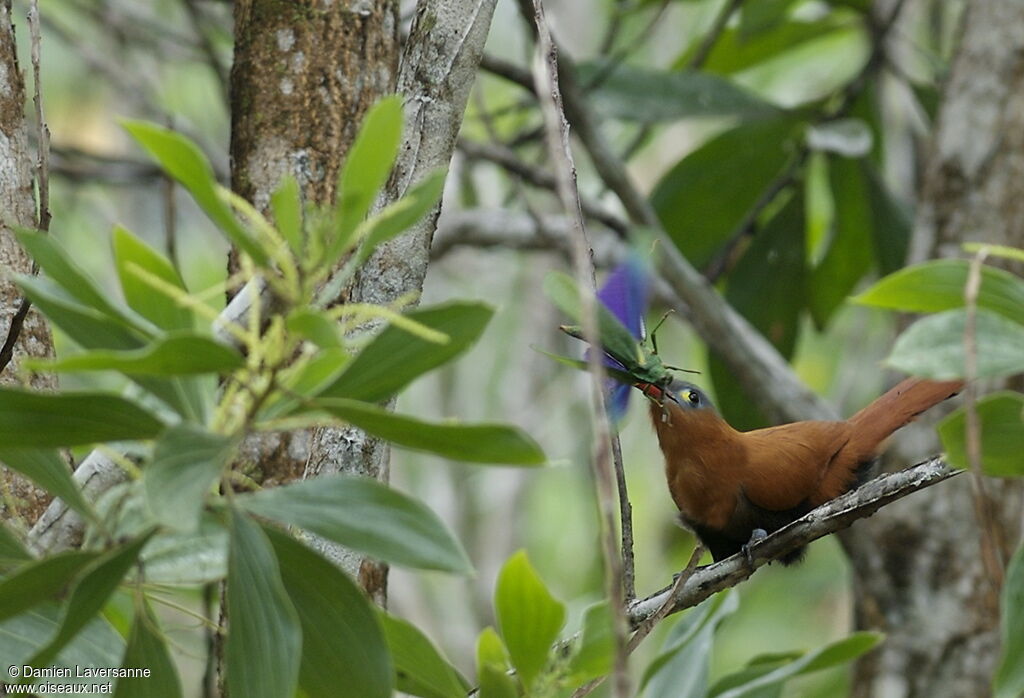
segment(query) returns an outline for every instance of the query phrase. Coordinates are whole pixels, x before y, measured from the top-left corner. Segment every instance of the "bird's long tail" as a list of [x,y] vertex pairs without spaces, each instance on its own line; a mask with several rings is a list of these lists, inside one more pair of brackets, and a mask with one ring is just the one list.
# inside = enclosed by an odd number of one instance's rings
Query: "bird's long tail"
[[958,393],[963,387],[963,381],[938,381],[916,378],[910,378],[901,382],[847,420],[854,426],[853,435],[865,451],[874,450],[895,431],[912,421],[923,412]]

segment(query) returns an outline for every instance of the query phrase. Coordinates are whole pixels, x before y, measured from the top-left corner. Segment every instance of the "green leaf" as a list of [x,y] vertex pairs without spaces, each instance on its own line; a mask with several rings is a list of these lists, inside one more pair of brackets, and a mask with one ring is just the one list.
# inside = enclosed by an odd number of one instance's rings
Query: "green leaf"
[[338,379],[321,393],[321,397],[337,397],[376,402],[389,398],[421,375],[448,362],[474,344],[493,315],[493,309],[479,302],[451,302],[445,304],[409,311],[405,315],[410,319],[447,335],[450,339],[445,345],[428,341],[393,325],[386,326],[356,357]]
[[[72,691],[80,690],[82,679],[76,677],[79,667],[107,668],[120,666],[125,641],[104,617],[97,615],[62,651],[51,664],[68,669],[68,676],[48,678],[47,682],[69,687],[64,690],[74,695],[83,695]],[[56,603],[48,603],[0,623],[0,654],[6,666],[21,666],[27,663],[44,642],[56,632],[60,621],[60,609]],[[8,694],[13,693],[8,686]]]
[[225,645],[226,683],[229,695],[250,698],[281,698],[294,695],[297,687],[302,653],[302,633],[299,618],[283,584],[277,559],[269,541],[258,525],[243,514],[232,508],[231,513],[231,539],[226,593],[230,628]]
[[1024,249],[1015,248],[1010,246],[971,242],[962,244],[964,251],[974,255],[984,249],[989,256],[1000,257],[1020,262],[1024,262]]
[[869,270],[874,259],[871,236],[873,220],[867,182],[859,161],[838,157],[829,159],[829,176],[834,204],[834,228],[832,237],[823,259],[813,271],[808,296],[812,317],[819,328],[823,328],[848,295]]
[[25,546],[20,537],[5,524],[0,521],[0,574],[6,574],[10,566],[29,561],[33,559],[31,554]]
[[515,681],[507,672],[509,666],[508,653],[501,639],[492,627],[488,626],[481,632],[477,642],[477,659],[479,692],[480,698],[518,698],[520,694]]
[[337,348],[343,345],[337,322],[331,319],[325,312],[316,310],[309,307],[301,307],[287,316],[286,325],[289,332],[293,332],[310,341],[319,347],[325,349]]
[[385,208],[365,222],[358,234],[362,241],[357,257],[356,265],[360,265],[368,259],[380,244],[406,231],[438,205],[442,194],[447,173],[446,169],[439,169],[428,174],[401,198]]
[[[964,335],[967,311],[961,309],[947,311],[919,319],[899,336],[886,363],[904,372],[941,380],[965,377]],[[1009,375],[1024,372],[1024,326],[988,310],[978,309],[976,318],[977,376],[983,378]]]
[[868,193],[873,221],[871,228],[878,268],[881,273],[890,274],[902,268],[906,262],[912,228],[912,215],[903,204],[896,199],[883,181],[877,169],[866,160],[862,160],[862,166],[865,170],[868,186]]
[[222,580],[226,576],[228,551],[228,534],[222,523],[211,514],[204,514],[197,532],[162,532],[154,537],[146,548],[142,557],[147,581],[151,583],[193,587]]
[[569,680],[573,686],[579,686],[595,678],[609,674],[613,670],[614,656],[614,637],[612,616],[607,601],[590,606],[584,613],[581,635],[578,646],[569,663]]
[[728,591],[712,597],[692,610],[678,622],[667,637],[659,654],[646,670],[641,684],[645,698],[668,696],[675,698],[702,698],[706,695],[709,670],[710,653],[717,626],[738,608],[738,595]]
[[509,558],[498,575],[494,602],[497,621],[512,662],[529,694],[533,683],[546,666],[551,648],[565,622],[566,615],[565,606],[552,596],[530,563],[524,550],[520,551]]
[[[743,119],[759,119],[777,116],[780,112],[777,108],[745,89],[724,78],[698,71],[665,71],[622,64],[614,67],[590,95],[593,106],[606,118],[629,120],[647,124],[691,118],[722,117],[737,117]],[[609,66],[603,62],[584,67],[581,77],[585,81],[596,75],[604,75]]]
[[861,158],[871,153],[873,142],[873,134],[869,126],[864,120],[854,117],[848,117],[816,123],[810,127],[807,134],[807,145],[814,150],[833,153],[848,158]]
[[993,680],[993,695],[997,698],[1017,698],[1024,693],[1024,547],[1019,545],[1008,566],[1001,597],[1001,621],[1002,647],[1000,663]]
[[104,553],[90,563],[75,582],[65,608],[59,629],[44,647],[38,650],[28,664],[42,667],[52,661],[64,646],[74,638],[101,610],[131,568],[138,560],[140,552],[153,533],[152,529],[145,533]]
[[309,403],[309,409],[322,410],[369,433],[407,449],[431,453],[455,460],[478,463],[497,463],[526,466],[543,464],[547,458],[535,441],[519,428],[501,424],[487,424],[431,423],[403,415],[397,415],[387,410],[361,401],[342,399],[317,399]]
[[346,161],[339,176],[336,212],[338,227],[328,252],[328,260],[334,260],[345,250],[352,240],[356,230],[368,213],[378,192],[386,182],[397,154],[402,130],[402,98],[396,95],[381,100],[367,112],[360,129],[348,153]]
[[[791,359],[798,337],[801,314],[808,297],[807,287],[809,274],[805,262],[805,235],[804,196],[798,191],[754,238],[729,275],[725,295],[730,304],[772,343],[784,358]],[[732,371],[716,356],[712,355],[708,369],[715,388],[717,404],[723,415],[735,428],[745,430],[765,426],[765,420],[759,409],[751,401]]]
[[155,443],[151,462],[143,470],[143,484],[147,503],[159,522],[166,526],[187,531],[195,531],[199,526],[200,514],[205,496],[234,452],[235,440],[208,431],[197,425],[183,423],[167,429]]
[[120,666],[127,668],[145,668],[149,670],[150,675],[141,677],[122,677],[117,680],[115,698],[177,698],[182,696],[182,687],[176,668],[171,658],[165,638],[159,634],[159,623],[147,602],[143,601],[136,606],[135,617]]
[[789,663],[746,684],[729,690],[719,694],[719,698],[739,698],[752,695],[770,686],[778,685],[796,676],[809,673],[848,662],[868,652],[879,644],[884,637],[881,633],[859,632],[816,651],[808,653],[799,659]]
[[142,148],[170,175],[186,188],[200,207],[234,245],[250,256],[258,266],[268,265],[268,254],[238,221],[228,205],[218,194],[218,186],[212,168],[202,151],[189,139],[164,127],[144,121],[125,121],[124,127]]
[[270,206],[276,227],[288,244],[293,253],[299,259],[304,252],[303,217],[301,193],[297,180],[291,173],[287,173],[282,179],[278,187],[272,194],[270,198]]
[[73,298],[89,308],[99,312],[141,333],[146,333],[146,329],[127,313],[109,301],[108,296],[84,271],[71,261],[67,254],[52,236],[28,230],[20,230],[17,236],[20,243],[31,255],[45,273]]
[[67,294],[57,288],[52,281],[27,275],[17,275],[15,281],[32,303],[41,311],[73,341],[85,348],[136,349],[143,345],[149,337],[122,321],[68,299]]
[[794,0],[761,0],[741,7],[739,31],[741,36],[748,38],[758,35],[774,28],[784,21],[789,13],[790,7],[794,4]]
[[122,226],[115,226],[112,239],[116,269],[126,301],[131,308],[158,327],[167,330],[192,329],[194,325],[193,313],[165,295],[156,291],[131,271],[131,265],[135,265],[172,286],[186,292],[185,286],[178,272],[166,258]]
[[84,517],[92,519],[95,515],[72,476],[71,469],[59,453],[53,450],[10,448],[0,447],[0,460],[8,467],[20,473],[51,494],[59,498],[70,508]]
[[[853,299],[857,303],[895,310],[914,312],[937,312],[964,307],[964,290],[968,276],[969,262],[965,260],[935,260],[903,269],[882,279]],[[1024,325],[1024,281],[1010,273],[993,267],[983,266],[981,270],[981,281],[978,298],[978,307],[989,310]]]
[[794,141],[798,133],[797,124],[791,117],[743,124],[717,136],[687,155],[658,182],[651,196],[651,201],[666,232],[674,243],[695,266],[702,267],[709,262],[724,242],[735,234],[745,217],[787,165],[792,156]]
[[414,568],[470,573],[471,567],[463,549],[437,516],[419,501],[402,494],[370,478],[335,476],[300,482],[236,497],[237,504],[250,513],[302,528],[349,548],[379,559]]
[[397,688],[400,692],[425,698],[463,698],[467,693],[468,687],[467,683],[427,637],[413,624],[379,610],[378,617],[382,625],[397,676]]
[[271,527],[264,527],[264,531],[274,549],[285,589],[297,614],[302,631],[302,656],[299,674],[299,685],[309,698],[376,698],[386,698],[392,695],[393,670],[383,632],[368,599],[359,587],[336,566],[286,534]]
[[160,338],[143,348],[123,351],[97,350],[53,360],[34,360],[30,365],[33,370],[62,372],[75,372],[112,370],[127,374],[160,376],[191,375],[209,373],[228,373],[244,365],[244,359],[235,349],[211,338],[188,331],[179,331]]
[[[1001,391],[985,396],[976,403],[981,439],[981,466],[986,474],[996,477],[1015,477],[1024,476],[1024,460],[1020,455],[1024,453],[1024,395],[1010,391]],[[966,408],[961,408],[942,420],[937,427],[948,462],[959,468],[969,468],[966,445]]]
[[[760,655],[750,660],[745,668],[721,678],[712,686],[708,693],[709,698],[716,696],[724,692],[751,682],[803,656],[803,652],[789,652]],[[754,694],[757,698],[778,698],[782,695],[783,685],[765,687]]]
[[64,591],[78,573],[87,565],[98,557],[98,553],[82,551],[65,551],[37,560],[32,560],[17,568],[13,572],[0,582],[0,621],[13,617],[46,601],[54,599]]
[[137,404],[121,397],[99,392],[71,392],[51,394],[0,388],[0,442],[5,449],[65,447],[122,440],[141,440],[153,438],[163,430],[163,424]]

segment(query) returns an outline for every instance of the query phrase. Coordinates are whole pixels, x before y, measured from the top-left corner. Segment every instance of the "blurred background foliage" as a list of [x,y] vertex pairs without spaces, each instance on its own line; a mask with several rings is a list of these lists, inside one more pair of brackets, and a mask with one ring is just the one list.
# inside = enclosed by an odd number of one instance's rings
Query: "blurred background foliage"
[[[922,155],[963,3],[923,0],[872,3],[856,0],[594,0],[549,0],[547,10],[565,59],[576,63],[576,82],[600,115],[605,136],[628,160],[630,172],[681,249],[792,362],[802,379],[849,415],[879,393],[888,379],[879,366],[897,331],[891,314],[845,303],[847,295],[904,263]],[[417,383],[400,397],[402,411],[438,418],[450,415],[517,422],[540,441],[553,463],[542,471],[474,468],[398,451],[392,456],[392,482],[426,501],[462,538],[479,573],[473,580],[392,570],[389,607],[423,627],[461,670],[471,673],[474,639],[493,620],[490,598],[500,563],[523,546],[554,594],[570,606],[569,628],[601,593],[595,507],[586,461],[590,442],[584,377],[533,352],[531,344],[565,353],[580,351],[556,330],[561,319],[539,290],[546,271],[565,266],[563,249],[542,236],[528,244],[478,244],[445,237],[447,222],[460,211],[487,216],[499,208],[539,217],[558,209],[550,192],[508,172],[494,151],[535,170],[546,163],[536,104],[514,79],[529,74],[530,33],[514,0],[500,0],[446,193],[437,256],[429,270],[423,301],[479,297],[499,309],[481,343],[462,361]],[[108,237],[117,223],[178,256],[190,289],[207,288],[225,278],[225,246],[185,193],[173,190],[117,125],[121,118],[148,118],[182,131],[200,143],[224,182],[228,171],[227,73],[231,60],[231,2],[222,0],[63,0],[43,4],[43,99],[53,141],[52,230],[93,274],[114,288]],[[741,608],[720,627],[713,654],[712,681],[762,653],[810,649],[848,634],[850,623],[846,562],[833,539],[815,543],[800,568],[771,567],[740,588]],[[666,584],[687,558],[694,538],[676,526],[656,442],[639,400],[621,427],[635,522],[638,593],[646,594]],[[734,424],[751,428],[764,421],[685,323],[686,311],[658,293],[651,322],[669,308],[677,312],[657,335],[661,354],[669,363],[703,371],[699,378]],[[188,685],[198,685],[200,628],[184,615],[169,627]],[[785,695],[830,696],[843,694],[847,669],[835,669],[791,682]],[[622,218],[587,159],[579,157],[581,189],[589,200]],[[645,666],[660,644],[657,636],[643,645],[637,666]],[[15,13],[23,39],[26,2],[17,0]],[[591,222],[596,242],[612,237],[605,226]],[[407,24],[412,3],[404,2],[402,18]]]

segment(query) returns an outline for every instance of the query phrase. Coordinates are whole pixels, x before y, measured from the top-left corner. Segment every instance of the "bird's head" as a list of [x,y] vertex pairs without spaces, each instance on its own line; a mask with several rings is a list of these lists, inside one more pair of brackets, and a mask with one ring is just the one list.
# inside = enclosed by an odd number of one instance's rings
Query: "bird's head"
[[674,405],[684,412],[707,409],[714,411],[714,406],[706,393],[694,384],[679,380],[673,380],[670,386],[664,387],[648,383],[638,383],[634,385],[639,389],[653,402],[661,406]]

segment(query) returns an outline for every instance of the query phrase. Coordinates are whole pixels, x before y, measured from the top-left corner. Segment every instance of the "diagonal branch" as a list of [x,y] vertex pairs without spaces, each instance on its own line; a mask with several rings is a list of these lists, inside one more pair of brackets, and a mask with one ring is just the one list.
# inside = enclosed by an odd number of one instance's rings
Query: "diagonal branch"
[[[717,563],[696,570],[677,592],[668,613],[674,613],[693,607],[716,592],[737,585],[752,575],[755,570],[782,556],[815,540],[848,527],[855,521],[870,516],[882,507],[910,494],[944,481],[962,472],[952,468],[938,456],[903,470],[883,475],[813,510],[801,518],[749,547],[751,563],[740,553]],[[626,613],[635,628],[661,609],[671,596],[672,588],[667,588],[631,604]]]

